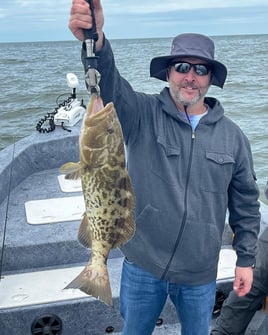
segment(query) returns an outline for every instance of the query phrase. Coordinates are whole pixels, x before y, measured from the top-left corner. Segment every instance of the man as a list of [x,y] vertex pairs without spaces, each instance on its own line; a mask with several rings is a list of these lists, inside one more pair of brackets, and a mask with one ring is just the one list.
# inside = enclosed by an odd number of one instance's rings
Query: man
[[[216,321],[215,327],[211,330],[211,335],[243,335],[255,313],[263,303],[268,293],[268,228],[266,228],[258,240],[258,250],[256,260],[256,267],[253,273],[253,280],[252,287],[249,293],[243,297],[238,297],[234,291],[231,291],[228,297],[225,301],[221,310],[221,314]],[[268,194],[266,194],[266,198],[268,199]]]
[[[116,67],[110,43],[103,34],[104,17],[100,0],[93,0],[95,19],[98,37],[95,47],[98,59],[98,70],[101,74],[100,91],[105,104],[112,100],[115,105],[123,131],[127,151],[128,169],[134,188],[136,199],[135,215],[136,227],[135,236],[121,249],[126,257],[123,265],[120,295],[120,310],[125,322],[122,335],[148,335],[152,333],[159,315],[169,295],[176,308],[180,321],[183,335],[208,335],[210,321],[215,300],[217,266],[227,207],[230,214],[230,224],[235,234],[233,245],[237,253],[234,288],[238,295],[242,296],[249,292],[253,277],[252,266],[255,262],[255,252],[260,219],[258,198],[259,194],[255,181],[252,158],[249,142],[238,126],[224,116],[223,108],[215,98],[205,98],[210,85],[223,87],[227,73],[226,67],[214,59],[214,45],[212,40],[205,36],[197,34],[183,34],[174,38],[170,55],[153,58],[150,69],[151,76],[168,82],[170,86],[162,90],[160,94],[151,95],[135,92],[126,80],[121,77]],[[69,28],[78,39],[84,40],[83,29],[90,29],[92,20],[91,11],[85,0],[73,0],[69,24]],[[82,59],[84,59],[85,51],[83,46]]]

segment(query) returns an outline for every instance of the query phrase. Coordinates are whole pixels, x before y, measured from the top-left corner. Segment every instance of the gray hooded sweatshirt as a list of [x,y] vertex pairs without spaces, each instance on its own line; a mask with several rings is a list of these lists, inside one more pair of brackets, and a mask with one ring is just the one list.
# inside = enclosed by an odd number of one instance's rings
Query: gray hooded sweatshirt
[[[133,238],[120,249],[128,259],[159,278],[175,283],[194,285],[206,284],[216,279],[218,259],[222,241],[222,234],[224,229],[227,209],[229,209],[229,222],[234,234],[233,246],[237,253],[237,265],[243,267],[250,266],[255,263],[256,244],[260,222],[259,204],[258,199],[259,193],[256,183],[249,141],[237,125],[225,116],[223,108],[215,98],[206,98],[205,102],[209,107],[208,113],[202,118],[194,131],[188,122],[177,109],[170,96],[168,88],[164,88],[160,94],[151,95],[135,92],[127,81],[121,77],[116,67],[109,41],[105,40],[104,46],[99,53],[98,68],[101,75],[100,89],[104,104],[113,101],[122,127],[127,153],[127,163],[136,198],[135,211],[136,232]],[[83,49],[82,60],[85,54]]]

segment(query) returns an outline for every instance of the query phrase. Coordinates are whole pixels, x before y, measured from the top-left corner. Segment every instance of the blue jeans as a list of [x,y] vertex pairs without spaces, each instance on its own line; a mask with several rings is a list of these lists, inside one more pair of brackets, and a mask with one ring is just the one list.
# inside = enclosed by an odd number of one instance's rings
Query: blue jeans
[[122,335],[151,335],[154,329],[157,320],[166,302],[168,295],[176,308],[181,325],[181,335],[208,335],[211,317],[215,301],[216,285],[216,280],[206,285],[194,286],[182,285],[170,283],[164,280],[158,279],[151,274],[125,259],[123,264],[120,295],[120,311],[124,321],[124,326]]

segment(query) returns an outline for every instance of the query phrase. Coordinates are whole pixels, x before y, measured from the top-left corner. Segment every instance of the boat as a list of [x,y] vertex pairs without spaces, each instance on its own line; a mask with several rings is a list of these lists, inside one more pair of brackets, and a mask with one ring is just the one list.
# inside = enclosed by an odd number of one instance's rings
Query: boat
[[[0,282],[0,323],[1,335],[52,334],[72,335],[79,334],[101,335],[111,333],[120,335],[123,324],[119,311],[119,285],[123,257],[119,249],[112,250],[109,256],[108,263],[114,305],[111,307],[96,299],[85,294],[79,290],[63,288],[82,270],[91,253],[77,242],[77,233],[84,207],[80,181],[67,181],[60,173],[59,167],[69,161],[79,161],[79,145],[78,141],[81,119],[66,130],[60,123],[50,132],[37,131],[0,151],[0,183],[1,187],[0,198],[0,241],[1,245]],[[232,288],[233,275],[235,263],[235,254],[231,247],[232,232],[226,223],[219,263],[219,272],[217,280],[217,296],[214,311],[216,317],[224,299]],[[154,334],[178,334],[180,327],[172,303],[168,300],[164,309],[157,322]],[[259,335],[267,334],[268,320],[262,308],[250,326]],[[268,223],[268,206],[261,203],[262,221],[261,225],[264,230]]]

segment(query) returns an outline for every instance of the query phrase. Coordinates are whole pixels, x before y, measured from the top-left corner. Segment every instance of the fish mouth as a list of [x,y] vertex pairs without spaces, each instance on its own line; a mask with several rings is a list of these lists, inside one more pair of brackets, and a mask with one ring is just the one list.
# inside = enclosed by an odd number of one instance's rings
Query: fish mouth
[[92,117],[93,116],[100,112],[104,107],[103,101],[102,100],[100,96],[96,94],[92,94],[89,106],[89,113]]
[[100,120],[106,117],[113,109],[113,103],[108,103],[104,108],[104,104],[102,99],[99,95],[95,94],[94,93],[91,97],[90,102],[88,108],[88,113],[87,113],[90,119],[96,119]]

